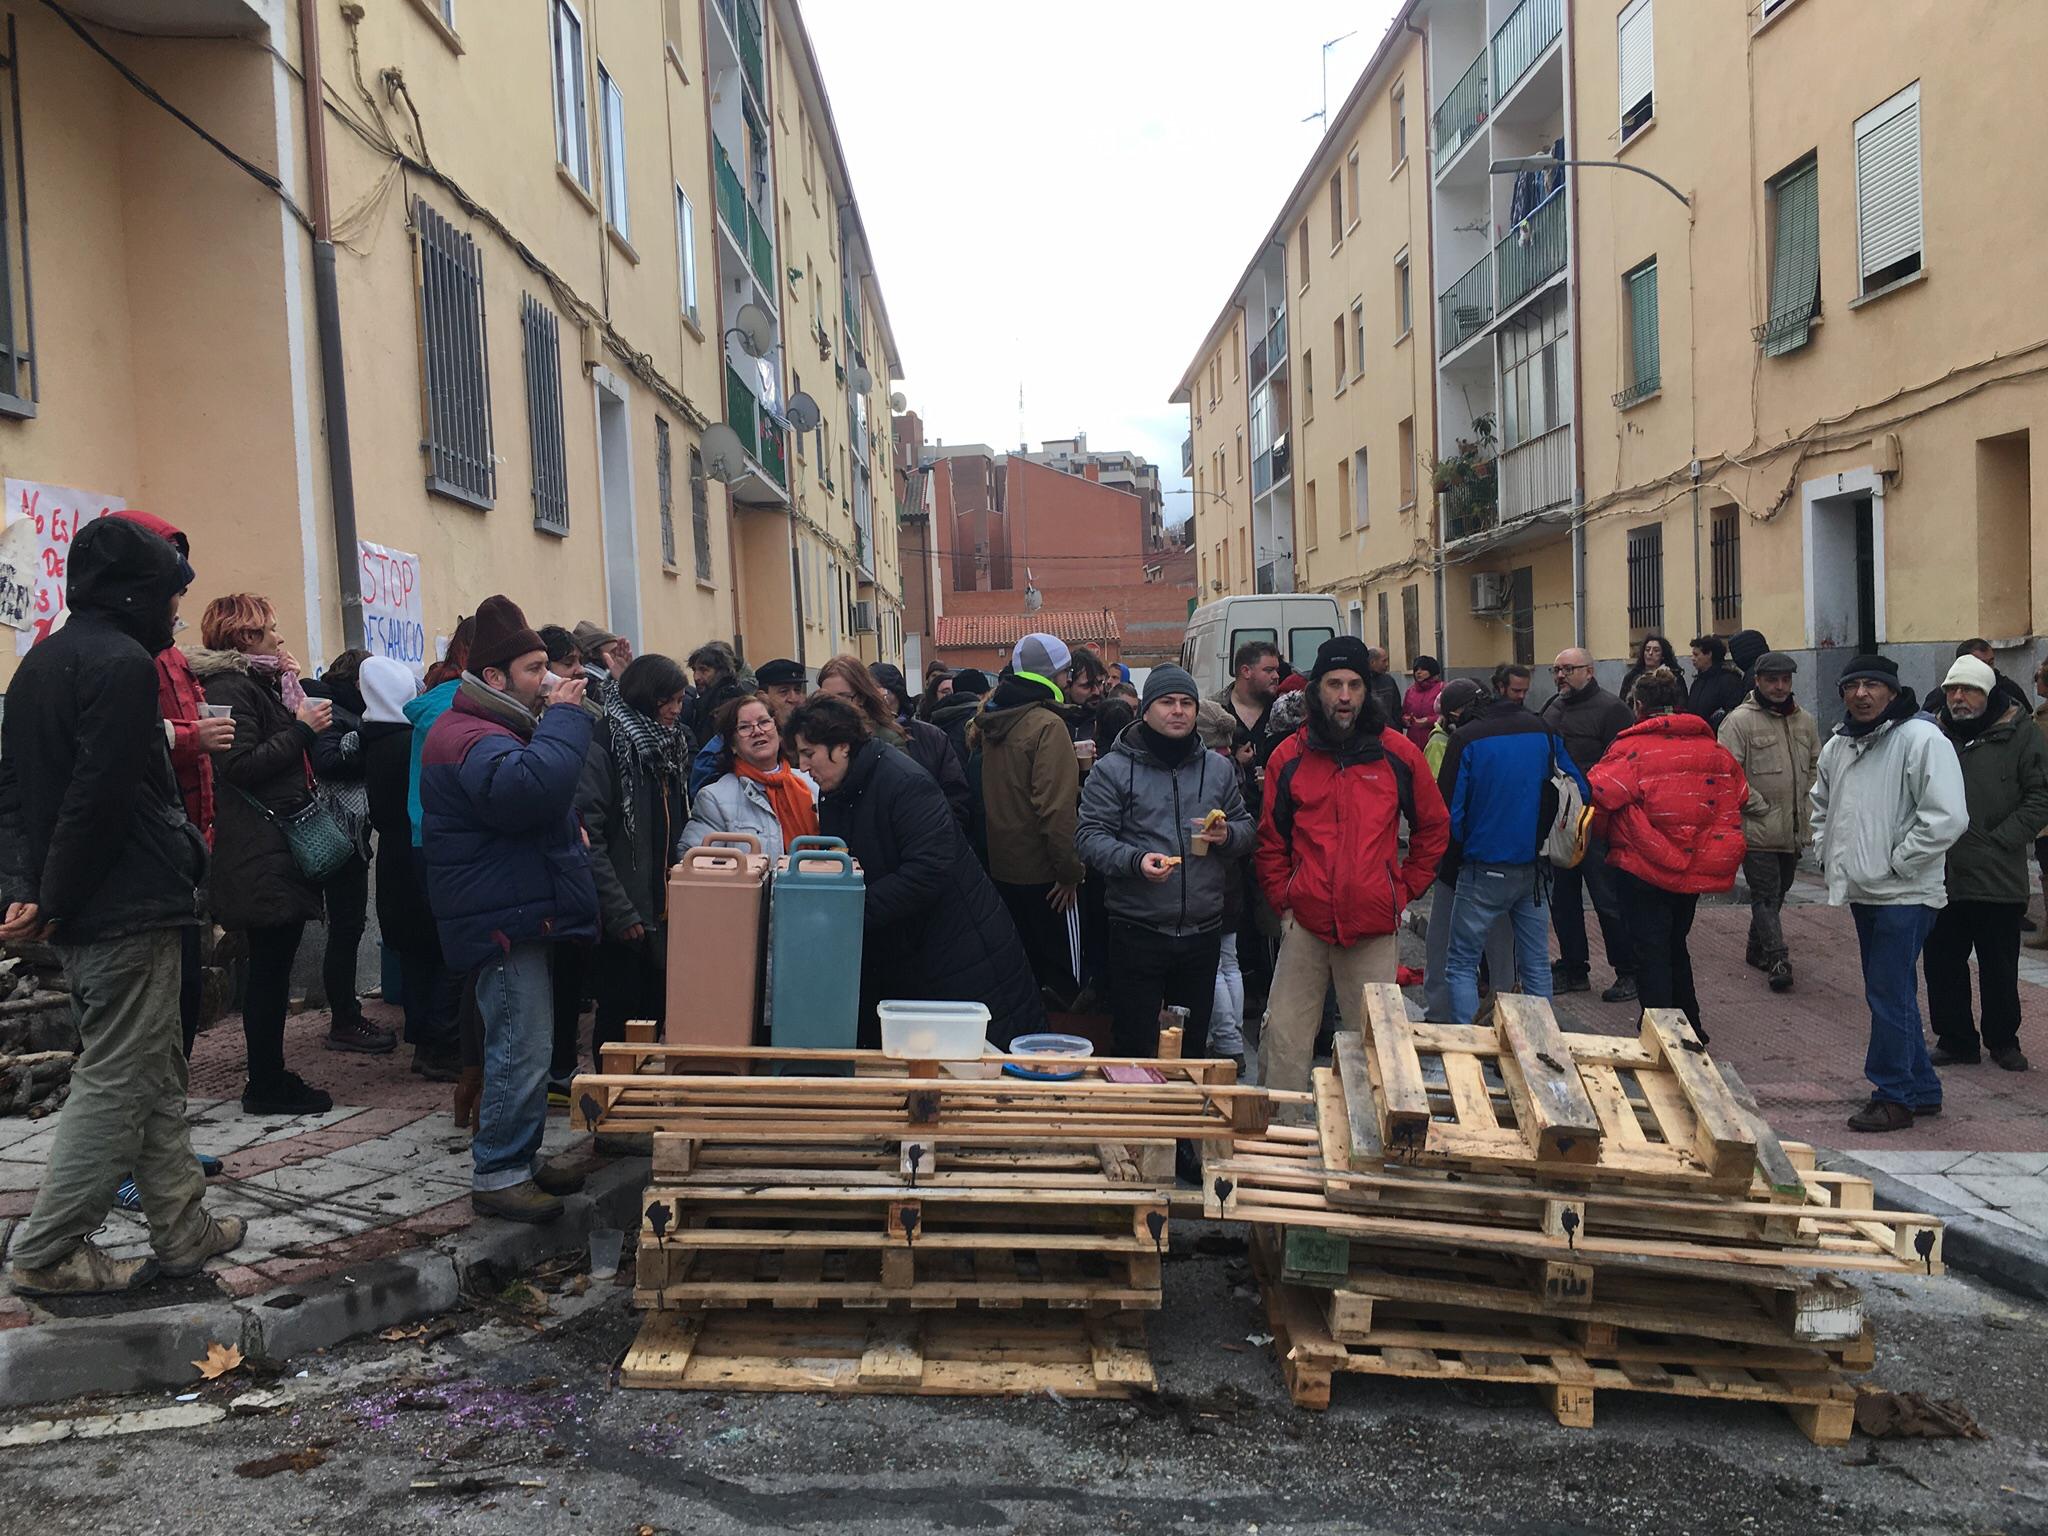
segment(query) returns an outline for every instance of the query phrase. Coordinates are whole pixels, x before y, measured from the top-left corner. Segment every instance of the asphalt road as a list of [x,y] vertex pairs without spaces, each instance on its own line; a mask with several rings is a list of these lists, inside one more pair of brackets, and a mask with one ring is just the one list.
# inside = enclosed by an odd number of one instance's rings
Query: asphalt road
[[[637,1323],[618,1289],[555,1297],[537,1326],[477,1308],[452,1315],[440,1340],[372,1341],[299,1362],[268,1384],[245,1367],[205,1391],[189,1413],[256,1387],[283,1395],[282,1407],[193,1428],[0,1448],[0,1533],[246,1536],[253,1532],[613,1533],[787,1530],[1193,1532],[1387,1531],[1744,1533],[2048,1531],[2048,1311],[1961,1279],[1876,1281],[1868,1293],[1879,1336],[1878,1384],[1961,1399],[1991,1436],[1986,1441],[1870,1442],[1819,1450],[1772,1408],[1603,1393],[1595,1429],[1559,1429],[1526,1387],[1474,1388],[1340,1378],[1329,1413],[1299,1412],[1288,1403],[1270,1352],[1245,1341],[1264,1326],[1241,1259],[1225,1254],[1174,1256],[1167,1265],[1168,1306],[1151,1328],[1163,1396],[1146,1403],[620,1392],[608,1380]],[[238,1465],[314,1447],[318,1465],[257,1479],[236,1474]],[[543,1482],[462,1493],[412,1488],[415,1479]],[[82,1416],[170,1405],[167,1395],[74,1405]],[[36,1432],[37,1414],[0,1415],[0,1434]]]

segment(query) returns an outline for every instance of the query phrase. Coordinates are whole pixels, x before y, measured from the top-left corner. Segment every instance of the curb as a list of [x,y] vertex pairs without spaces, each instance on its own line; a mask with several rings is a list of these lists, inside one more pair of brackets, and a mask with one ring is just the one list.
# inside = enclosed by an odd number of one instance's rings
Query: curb
[[1995,1223],[1934,1198],[1897,1177],[1841,1152],[1819,1151],[1818,1160],[1825,1169],[1858,1175],[1871,1181],[1878,1205],[1940,1217],[1944,1221],[1943,1260],[1948,1268],[1974,1276],[2002,1290],[2027,1299],[2048,1301],[2048,1242]]
[[624,1157],[594,1168],[583,1193],[566,1199],[563,1216],[542,1227],[487,1220],[424,1249],[364,1263],[320,1282],[238,1299],[158,1308],[99,1318],[70,1319],[0,1330],[0,1408],[24,1407],[95,1394],[190,1386],[201,1379],[192,1362],[205,1354],[209,1342],[236,1343],[246,1355],[282,1360],[380,1330],[426,1319],[453,1307],[472,1271],[484,1266],[512,1274],[555,1255],[583,1248],[594,1226],[637,1229],[640,1196],[648,1180],[648,1159]]

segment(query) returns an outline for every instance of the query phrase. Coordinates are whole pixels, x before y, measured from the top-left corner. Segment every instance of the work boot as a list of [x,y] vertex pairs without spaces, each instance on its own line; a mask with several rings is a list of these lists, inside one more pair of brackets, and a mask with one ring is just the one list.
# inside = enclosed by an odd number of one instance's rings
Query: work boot
[[1980,1063],[1981,1057],[1979,1050],[1973,1047],[1967,1049],[1951,1045],[1944,1041],[1937,1041],[1930,1058],[1934,1065],[1940,1067],[1975,1065]]
[[534,1179],[530,1179],[504,1189],[487,1191],[472,1190],[472,1207],[477,1214],[529,1224],[540,1224],[552,1221],[561,1215],[563,1207],[559,1199],[543,1190]]
[[9,1275],[16,1293],[31,1296],[80,1296],[135,1291],[155,1281],[159,1272],[158,1261],[151,1256],[118,1261],[89,1241],[81,1241],[69,1254],[55,1263],[37,1268],[12,1265]]
[[371,1025],[366,1021],[359,1018],[352,1020],[335,1020],[325,1039],[326,1049],[336,1051],[383,1055],[392,1052],[398,1043],[395,1035]]
[[1553,967],[1552,980],[1553,995],[1560,995],[1568,993],[1590,991],[1591,987],[1589,974]]
[[262,1084],[251,1078],[242,1097],[243,1113],[260,1117],[290,1117],[324,1114],[332,1109],[333,1101],[329,1094],[310,1085],[295,1074],[287,1071],[272,1083]]
[[533,1174],[533,1182],[547,1195],[560,1197],[580,1193],[585,1185],[587,1175],[585,1171],[561,1159],[550,1159],[539,1164]]
[[1633,1001],[1639,997],[1636,979],[1631,975],[1617,974],[1614,984],[1602,992],[1601,997],[1602,1002],[1615,1003]]
[[1990,1053],[1993,1061],[2002,1069],[2012,1072],[2021,1072],[2029,1070],[2029,1061],[2017,1045],[1993,1048]]
[[459,1081],[462,1069],[459,1052],[435,1052],[423,1047],[416,1047],[409,1069],[429,1082],[452,1083]]
[[1873,1097],[1861,1109],[1847,1119],[1846,1125],[1851,1129],[1862,1132],[1887,1132],[1908,1129],[1914,1124],[1915,1112],[1903,1105]]
[[1770,966],[1768,974],[1768,983],[1772,992],[1783,993],[1792,990],[1794,983],[1792,969],[1788,959],[1780,959]]
[[245,1234],[246,1224],[243,1218],[230,1216],[216,1218],[207,1214],[205,1228],[198,1241],[175,1256],[164,1256],[161,1266],[162,1275],[172,1278],[182,1278],[199,1273],[210,1258],[230,1251],[239,1245]]

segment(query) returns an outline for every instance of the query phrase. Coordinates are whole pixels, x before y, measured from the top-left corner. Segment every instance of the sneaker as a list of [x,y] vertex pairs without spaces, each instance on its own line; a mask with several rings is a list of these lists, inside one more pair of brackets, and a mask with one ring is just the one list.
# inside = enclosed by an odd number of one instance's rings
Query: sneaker
[[114,1204],[122,1210],[139,1213],[142,1209],[142,1202],[138,1186],[132,1176],[124,1179],[117,1188],[114,1198]]
[[1794,983],[1793,973],[1788,959],[1781,959],[1770,966],[1768,974],[1768,985],[1773,992],[1782,993],[1792,990]]
[[1914,1106],[1911,1112],[1918,1118],[1938,1117],[1942,1112],[1943,1106],[1939,1100],[1928,1106]]
[[246,1224],[243,1218],[230,1216],[217,1218],[207,1214],[205,1228],[199,1240],[175,1258],[163,1257],[161,1272],[165,1277],[180,1278],[198,1274],[209,1259],[232,1250],[240,1244],[245,1234]]
[[369,1025],[366,1021],[356,1020],[347,1022],[337,1021],[330,1029],[325,1040],[326,1049],[336,1051],[383,1055],[392,1052],[397,1046],[397,1037],[392,1033]]
[[529,1224],[537,1224],[553,1221],[561,1215],[563,1207],[559,1199],[543,1190],[532,1178],[505,1189],[487,1191],[472,1191],[472,1209],[478,1214]]
[[1746,953],[1745,962],[1749,967],[1767,971],[1771,968],[1770,963],[1758,950],[1751,950]]
[[242,1095],[242,1107],[245,1114],[263,1117],[285,1117],[324,1114],[334,1107],[331,1095],[308,1084],[294,1073],[285,1072],[275,1082],[260,1085],[252,1079]]
[[1993,1061],[2002,1069],[2012,1072],[2023,1072],[2029,1070],[2029,1062],[2017,1045],[1992,1049],[1990,1053]]
[[561,1197],[581,1192],[586,1182],[586,1171],[559,1159],[542,1161],[534,1170],[533,1181],[546,1195]]
[[1852,1130],[1875,1133],[1910,1129],[1915,1120],[1915,1111],[1903,1105],[1873,1097],[1861,1109],[1847,1119],[1846,1125]]
[[547,1091],[547,1104],[549,1109],[568,1109],[571,1105],[570,1084],[563,1081],[550,1081]]
[[443,1054],[415,1047],[410,1070],[428,1082],[451,1083],[459,1081],[461,1074],[461,1061],[458,1053]]
[[1639,994],[1636,979],[1629,975],[1617,975],[1614,984],[1602,992],[1601,1001],[1609,1003],[1617,1003],[1637,1000]]
[[202,1176],[206,1178],[218,1177],[224,1172],[224,1164],[220,1158],[209,1154],[195,1154]]
[[1937,1042],[1931,1054],[1933,1064],[1940,1067],[1973,1065],[1980,1064],[1981,1053],[1977,1048],[1963,1049],[1952,1046],[1945,1042]]
[[81,1241],[65,1258],[53,1264],[33,1269],[17,1264],[10,1268],[10,1280],[17,1294],[33,1296],[76,1296],[135,1291],[157,1279],[159,1264],[153,1256],[118,1261],[89,1241]]

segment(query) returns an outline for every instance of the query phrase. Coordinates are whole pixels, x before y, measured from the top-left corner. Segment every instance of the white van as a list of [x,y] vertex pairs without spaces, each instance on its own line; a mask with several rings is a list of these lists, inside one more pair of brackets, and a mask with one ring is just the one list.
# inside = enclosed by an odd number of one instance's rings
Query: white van
[[1213,697],[1233,681],[1232,659],[1240,645],[1263,640],[1279,647],[1284,664],[1307,675],[1320,646],[1340,631],[1340,612],[1335,598],[1326,594],[1231,595],[1201,606],[1189,617],[1180,663],[1194,677],[1204,697]]

